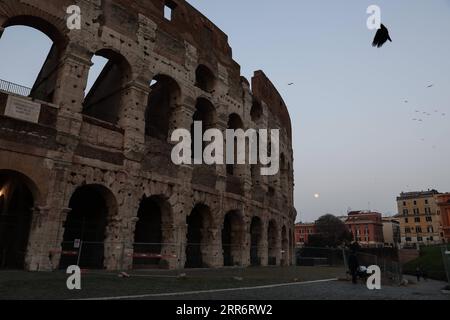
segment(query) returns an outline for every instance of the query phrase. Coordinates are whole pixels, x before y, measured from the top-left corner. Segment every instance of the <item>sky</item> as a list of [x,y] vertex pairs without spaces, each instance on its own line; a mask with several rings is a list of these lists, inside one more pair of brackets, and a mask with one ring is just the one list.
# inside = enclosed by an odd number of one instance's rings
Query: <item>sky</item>
[[[204,14],[228,35],[234,58],[241,66],[241,74],[249,80],[255,70],[263,69],[285,99],[292,119],[295,179],[295,203],[298,213],[298,221],[313,221],[325,213],[344,215],[349,210],[375,210],[387,215],[397,214],[396,197],[403,191],[416,191],[434,188],[442,192],[450,191],[450,0],[283,0],[279,1],[271,0],[188,0],[191,4]],[[6,28],[0,43],[0,78],[28,86],[32,85],[52,43],[37,31],[21,27]],[[375,31],[367,30],[367,7],[373,3],[381,7],[383,23],[389,28],[393,41],[379,50],[371,47]],[[105,62],[100,59],[95,59],[94,76]]]

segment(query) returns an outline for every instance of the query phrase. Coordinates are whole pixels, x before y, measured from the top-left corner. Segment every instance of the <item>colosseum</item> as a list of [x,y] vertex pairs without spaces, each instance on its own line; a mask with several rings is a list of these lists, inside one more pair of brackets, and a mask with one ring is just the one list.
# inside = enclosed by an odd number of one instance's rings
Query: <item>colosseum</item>
[[[77,264],[82,267],[112,270],[127,270],[135,268],[215,268],[233,266],[288,266],[294,262],[294,225],[296,214],[293,204],[293,168],[292,129],[288,110],[279,92],[262,71],[256,71],[250,82],[240,75],[240,66],[233,59],[227,35],[184,0],[0,0],[0,40],[10,27],[21,26],[33,28],[48,37],[53,44],[31,89],[2,78],[0,86],[0,268],[48,271]],[[207,128],[230,129],[280,129],[280,172],[274,176],[259,175],[260,165],[174,165],[171,159],[171,133],[178,128],[191,129],[194,121],[202,121]],[[96,56],[106,58],[107,62],[91,89],[87,90],[88,76]],[[73,4],[81,8],[81,28],[69,28],[67,8]]]

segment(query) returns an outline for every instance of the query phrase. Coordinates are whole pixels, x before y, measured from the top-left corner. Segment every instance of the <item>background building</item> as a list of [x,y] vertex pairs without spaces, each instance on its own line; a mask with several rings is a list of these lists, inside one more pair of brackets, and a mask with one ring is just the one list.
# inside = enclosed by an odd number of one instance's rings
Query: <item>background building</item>
[[354,240],[358,242],[361,246],[366,247],[383,247],[384,243],[383,235],[383,231],[382,214],[377,212],[365,211],[353,211],[348,213],[346,224],[354,236]]
[[400,222],[398,218],[387,217],[382,219],[383,223],[383,230],[384,246],[387,247],[398,248],[401,242]]
[[398,209],[398,217],[400,221],[402,247],[417,247],[421,245],[427,245],[438,244],[442,242],[440,232],[439,232],[441,225],[438,207],[435,196],[439,194],[439,192],[435,190],[428,190],[428,191],[401,193],[397,199]]
[[316,227],[315,223],[297,223],[295,227],[295,241],[297,246],[303,246],[308,244],[309,236],[310,236],[316,233]]
[[450,193],[446,193],[444,194],[440,194],[435,196],[439,210],[439,215],[441,219],[441,240],[442,240],[447,243],[450,243]]

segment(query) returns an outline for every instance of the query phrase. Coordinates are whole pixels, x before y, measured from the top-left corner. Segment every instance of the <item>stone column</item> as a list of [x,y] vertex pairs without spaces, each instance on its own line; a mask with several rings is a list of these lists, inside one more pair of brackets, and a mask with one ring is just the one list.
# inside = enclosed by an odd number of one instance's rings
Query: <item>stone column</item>
[[[82,114],[83,105],[89,70],[92,64],[90,60],[90,55],[82,49],[77,49],[70,45],[61,60],[58,72],[54,97],[54,104],[59,105],[59,109],[57,123],[58,136],[57,138],[60,143],[66,144],[69,150],[77,145],[77,138],[80,132],[83,119]],[[66,153],[65,157],[69,158],[71,153]]]
[[268,266],[268,223],[263,223],[262,227],[262,231],[259,248],[258,249],[258,254],[261,259],[261,266]]
[[185,220],[184,222],[183,222],[179,222],[179,223],[175,225],[176,230],[175,228],[177,242],[178,258],[178,266],[177,264],[178,269],[184,269],[187,260],[186,253],[187,237],[188,227]]
[[64,234],[65,230],[64,225],[66,221],[68,216],[73,209],[67,208],[58,209],[52,210],[52,217],[50,223],[48,232],[49,236],[54,241],[51,241],[50,253],[51,259],[51,266],[53,270],[58,269],[61,258],[62,252],[62,243],[64,238]]
[[176,227],[172,225],[170,226],[163,226],[162,231],[162,245],[161,250],[162,260],[166,261],[168,269],[175,269],[178,267],[179,247],[175,241]]
[[121,270],[129,270],[133,269],[134,251],[134,236],[136,225],[139,219],[136,217],[128,217],[124,219],[125,228],[125,232],[124,237],[122,240],[123,247],[123,251],[121,260],[119,264]]
[[140,83],[132,83],[125,91],[123,96],[119,123],[124,132],[124,152],[126,157],[131,160],[140,161],[144,155],[145,147],[145,115],[150,87]]
[[31,271],[42,271],[51,269],[50,265],[49,252],[45,248],[49,247],[48,239],[46,237],[45,230],[47,226],[50,208],[46,207],[36,207],[32,209],[32,218],[26,255],[25,260],[25,269]]
[[213,268],[221,267],[223,264],[220,230],[217,228],[206,228],[202,230],[202,233],[205,237],[202,244],[202,249],[203,261],[208,267]]

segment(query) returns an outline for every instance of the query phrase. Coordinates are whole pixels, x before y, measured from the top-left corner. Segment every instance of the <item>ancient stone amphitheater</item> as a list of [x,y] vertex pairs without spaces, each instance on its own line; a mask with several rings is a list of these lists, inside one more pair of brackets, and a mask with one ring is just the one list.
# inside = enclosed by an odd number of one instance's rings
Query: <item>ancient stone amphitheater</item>
[[[234,61],[226,34],[184,0],[0,0],[0,37],[14,26],[31,27],[46,35],[53,44],[32,88],[27,88],[4,79],[0,83],[0,268],[23,268],[27,270],[50,270],[76,264],[86,268],[104,268],[109,270],[156,267],[161,268],[184,268],[263,265],[291,265],[294,259],[294,223],[296,215],[293,205],[293,159],[290,118],[285,103],[274,86],[262,71],[256,71],[250,83],[240,75],[240,66]],[[206,127],[224,129],[280,129],[280,173],[275,176],[260,176],[258,165],[174,165],[171,160],[171,132],[178,128],[191,129],[194,120],[202,120]],[[90,90],[86,89],[93,56],[107,58],[107,63]],[[81,29],[70,30],[67,25],[67,7],[77,5],[81,10]],[[21,68],[20,60],[14,67]]]

